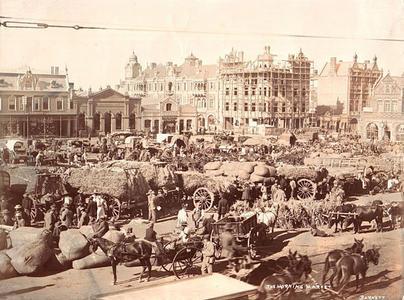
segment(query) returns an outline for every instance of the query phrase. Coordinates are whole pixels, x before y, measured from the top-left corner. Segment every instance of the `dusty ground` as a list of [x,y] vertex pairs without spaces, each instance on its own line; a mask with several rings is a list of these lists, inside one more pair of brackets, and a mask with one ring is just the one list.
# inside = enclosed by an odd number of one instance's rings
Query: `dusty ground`
[[[351,285],[348,290],[352,295],[347,299],[402,299],[404,294],[403,289],[402,267],[403,259],[403,244],[402,240],[404,229],[378,233],[371,231],[366,232],[366,223],[364,223],[365,232],[355,235],[350,232],[339,233],[327,238],[314,237],[308,232],[303,230],[286,232],[281,230],[274,233],[274,238],[268,250],[269,254],[268,258],[275,258],[287,254],[289,249],[298,251],[309,256],[313,263],[313,277],[320,283],[322,274],[323,264],[326,254],[333,249],[342,249],[352,245],[354,237],[359,238],[364,238],[365,248],[375,245],[381,247],[381,256],[379,265],[375,266],[371,264],[367,273],[366,285],[362,291],[354,292],[355,287]],[[131,287],[142,286],[176,280],[174,276],[156,267],[153,271],[151,283],[138,283],[137,278],[140,271],[140,267],[128,268],[118,265],[118,286],[111,286],[112,274],[110,267],[87,270],[70,270],[55,274],[44,274],[33,277],[18,277],[0,281],[0,299],[87,299],[92,295],[120,290]],[[298,299],[336,299],[328,293],[321,294],[318,290],[311,290],[306,293],[298,293]],[[385,201],[400,200],[400,194],[386,194],[373,197],[362,197],[355,202],[365,204],[377,198]],[[161,234],[172,231],[175,225],[175,220],[169,220],[156,224],[156,231]],[[385,298],[370,298],[370,296],[382,296]],[[218,267],[214,271],[224,271]],[[144,230],[139,224],[139,231]]]

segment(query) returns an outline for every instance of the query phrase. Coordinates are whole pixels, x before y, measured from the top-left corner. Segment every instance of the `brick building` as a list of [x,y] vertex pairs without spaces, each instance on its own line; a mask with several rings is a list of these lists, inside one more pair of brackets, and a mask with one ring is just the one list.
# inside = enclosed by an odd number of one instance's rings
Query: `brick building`
[[274,62],[274,55],[270,53],[270,47],[265,47],[265,51],[253,61],[244,61],[244,52],[231,51],[224,59],[220,59],[219,68],[219,81],[220,85],[219,96],[219,114],[224,129],[235,130],[239,129],[244,131],[259,124],[266,124],[278,128],[300,128],[304,126],[308,118],[309,106],[311,63],[301,51],[296,55],[289,55],[288,59],[281,64]]
[[401,76],[392,76],[388,74],[379,79],[374,86],[370,100],[367,106],[363,108],[360,119],[359,126],[359,130],[362,136],[367,139],[371,139],[380,140],[385,139],[393,141],[404,141],[404,74]]
[[0,137],[15,136],[26,137],[39,136],[43,137],[48,136],[60,137],[75,136],[77,125],[76,111],[72,101],[73,84],[69,83],[67,72],[64,74],[59,74],[59,67],[52,67],[50,73],[45,73],[33,72],[29,69],[24,72],[0,72]]
[[349,62],[337,61],[337,57],[331,57],[329,62],[325,64],[318,77],[317,87],[317,93],[318,105],[335,105],[338,101],[343,103],[343,113],[339,122],[337,123],[336,130],[351,131],[357,131],[357,127],[360,115],[364,107],[369,106],[372,89],[377,80],[382,76],[382,70],[378,68],[376,56],[372,63],[369,60],[362,63],[358,63],[358,56],[355,54],[353,61]]

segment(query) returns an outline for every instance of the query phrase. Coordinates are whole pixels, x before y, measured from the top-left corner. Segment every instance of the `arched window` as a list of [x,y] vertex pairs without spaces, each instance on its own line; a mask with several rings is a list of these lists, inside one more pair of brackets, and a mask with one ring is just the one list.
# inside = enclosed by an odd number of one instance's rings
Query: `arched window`
[[171,111],[172,107],[172,104],[171,103],[167,103],[166,106],[166,111]]
[[168,91],[171,92],[172,90],[173,83],[171,82],[169,82],[168,85]]
[[115,120],[116,124],[115,123],[116,127],[115,125],[116,130],[121,130],[122,128],[122,117],[121,113],[117,113],[115,116]]
[[378,139],[378,128],[376,124],[375,123],[371,123],[367,125],[366,130],[366,135],[367,139]]

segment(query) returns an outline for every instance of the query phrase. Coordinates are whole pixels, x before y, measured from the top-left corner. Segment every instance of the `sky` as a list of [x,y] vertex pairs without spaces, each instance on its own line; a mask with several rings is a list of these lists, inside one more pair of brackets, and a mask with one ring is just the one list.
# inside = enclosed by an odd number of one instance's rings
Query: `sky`
[[[246,59],[255,59],[268,44],[278,60],[286,59],[289,54],[298,54],[300,47],[309,59],[313,61],[316,69],[321,70],[325,63],[333,56],[340,60],[351,61],[356,51],[359,61],[370,60],[377,54],[379,66],[394,75],[404,74],[404,42],[388,42],[364,40],[362,38],[381,38],[404,39],[404,0],[223,0],[81,0],[0,0],[0,16],[35,20],[52,24],[161,29],[161,32],[103,30],[43,29],[15,29],[0,27],[0,71],[22,71],[29,67],[33,70],[50,71],[51,66],[59,66],[63,71],[67,65],[70,81],[75,82],[75,87],[98,89],[107,85],[115,86],[124,76],[124,68],[133,50],[144,68],[150,62],[165,63],[170,61],[180,65],[191,52],[207,64],[213,64],[233,49],[244,51]],[[353,39],[315,39],[278,36],[274,34],[345,36]],[[195,33],[176,33],[171,30],[187,30]],[[218,34],[201,34],[207,32]]]

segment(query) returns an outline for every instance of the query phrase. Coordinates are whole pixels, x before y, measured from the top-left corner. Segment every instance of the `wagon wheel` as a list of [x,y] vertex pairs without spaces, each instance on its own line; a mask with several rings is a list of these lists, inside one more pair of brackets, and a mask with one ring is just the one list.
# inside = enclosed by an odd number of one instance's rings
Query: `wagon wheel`
[[118,220],[120,216],[121,210],[121,203],[119,199],[115,198],[114,197],[111,201],[111,204],[109,206],[111,218],[112,217],[115,219],[113,220]]
[[297,182],[297,198],[300,200],[313,200],[316,192],[315,183],[308,179],[306,179],[302,178],[304,179],[299,179]]
[[195,264],[201,261],[202,254],[199,248],[193,247],[186,247],[177,252],[173,260],[173,271],[176,277],[179,279],[186,277],[190,277],[192,276],[199,275],[200,268]]
[[196,190],[193,195],[193,202],[195,207],[200,203],[201,203],[201,207],[204,211],[208,211],[212,208],[214,201],[214,194],[206,188],[202,187]]
[[254,260],[258,258],[256,246],[258,242],[258,232],[256,227],[255,227],[250,230],[248,239],[247,243],[248,251],[250,258]]
[[169,251],[168,246],[174,243],[174,241],[170,241],[170,242],[164,244],[163,247],[163,256],[164,254],[163,260],[162,267],[165,271],[170,272],[171,272],[173,268],[173,264],[171,260],[172,258],[173,257],[169,255],[169,253],[174,251],[175,250],[170,250]]

